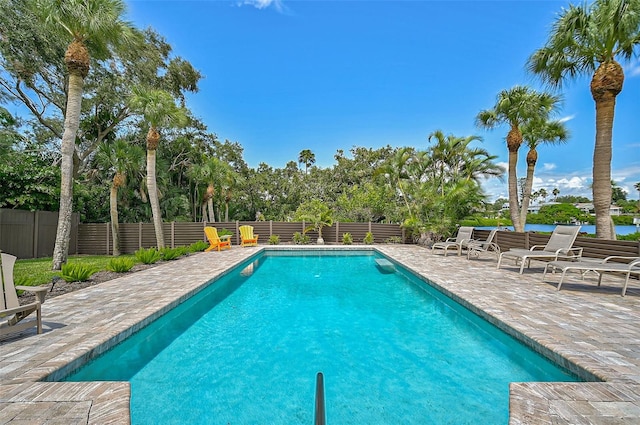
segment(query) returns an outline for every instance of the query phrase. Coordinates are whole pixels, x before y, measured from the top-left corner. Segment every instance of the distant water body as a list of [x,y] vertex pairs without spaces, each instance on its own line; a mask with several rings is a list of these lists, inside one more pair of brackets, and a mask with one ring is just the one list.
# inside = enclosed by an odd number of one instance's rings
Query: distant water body
[[[525,224],[525,231],[552,232],[556,225],[552,224]],[[626,235],[634,233],[639,231],[635,225],[616,225],[616,235]],[[580,232],[585,232],[591,234],[596,234],[595,225],[581,225]],[[486,229],[488,230],[496,228],[494,227],[476,227],[479,229]],[[501,228],[506,228],[513,231],[513,226],[501,226]]]

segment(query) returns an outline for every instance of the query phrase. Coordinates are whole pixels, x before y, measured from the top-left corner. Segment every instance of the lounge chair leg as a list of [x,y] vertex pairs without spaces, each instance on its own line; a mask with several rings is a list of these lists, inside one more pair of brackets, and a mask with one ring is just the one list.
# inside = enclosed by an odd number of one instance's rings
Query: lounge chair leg
[[525,264],[526,261],[524,257],[521,262],[521,266],[520,269],[519,274],[523,274],[523,271]]
[[557,291],[560,291],[565,275],[567,270],[563,270],[559,283],[557,289]]
[[621,295],[623,297],[625,296],[628,284],[628,282],[630,277],[630,273],[629,271],[626,275],[625,283],[624,284]]

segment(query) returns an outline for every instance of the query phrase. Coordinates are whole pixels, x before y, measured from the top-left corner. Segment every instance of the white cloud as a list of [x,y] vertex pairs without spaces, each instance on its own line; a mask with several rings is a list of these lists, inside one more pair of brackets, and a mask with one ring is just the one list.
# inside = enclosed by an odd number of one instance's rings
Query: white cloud
[[565,178],[558,180],[557,183],[561,188],[576,189],[583,189],[588,188],[588,183],[587,179],[582,177],[574,176],[569,179]]
[[575,118],[576,116],[576,114],[571,114],[573,115],[570,115],[560,118],[558,121],[563,123],[571,120]]
[[285,12],[285,7],[282,0],[242,0],[237,3],[241,6],[244,5],[248,5],[253,6],[258,9],[265,9],[272,6],[274,8],[279,12]]
[[543,170],[548,171],[553,170],[557,167],[555,163],[544,163],[543,166]]
[[626,66],[625,73],[630,77],[640,76],[640,61],[637,60],[632,63]]

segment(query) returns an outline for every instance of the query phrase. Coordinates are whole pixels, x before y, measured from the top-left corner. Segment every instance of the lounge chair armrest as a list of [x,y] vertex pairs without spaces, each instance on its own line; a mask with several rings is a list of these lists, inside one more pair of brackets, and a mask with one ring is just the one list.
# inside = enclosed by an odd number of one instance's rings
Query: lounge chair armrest
[[530,251],[533,251],[537,249],[542,250],[544,250],[545,246],[543,245],[534,245],[530,247]]
[[447,242],[455,242],[455,239],[457,238],[448,238],[444,241]]
[[39,303],[44,303],[45,301],[46,294],[49,290],[49,287],[37,286],[36,287],[32,286],[15,286],[15,289],[30,292],[34,294]]
[[39,308],[40,303],[38,302],[34,302],[32,303],[26,304],[16,307],[8,309],[0,310],[0,319],[1,319],[8,316],[28,310],[33,307]]
[[631,264],[640,261],[640,258],[633,256],[634,257],[628,256],[617,256],[613,255],[615,256],[609,256],[603,259],[601,263],[606,263],[610,260],[630,260],[626,263]]
[[582,258],[581,257],[583,252],[583,248],[572,247],[574,248],[564,249],[560,249],[556,252],[560,257],[560,255],[565,258],[576,259]]

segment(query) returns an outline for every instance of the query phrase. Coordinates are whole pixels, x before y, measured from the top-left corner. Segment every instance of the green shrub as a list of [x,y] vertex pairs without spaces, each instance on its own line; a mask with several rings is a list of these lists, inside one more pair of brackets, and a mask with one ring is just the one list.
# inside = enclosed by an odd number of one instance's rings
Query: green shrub
[[159,251],[163,260],[165,261],[174,260],[178,258],[182,255],[180,251],[176,248],[172,248],[166,247]]
[[342,243],[345,245],[350,245],[353,243],[353,239],[351,233],[347,232],[343,234],[342,239]]
[[279,235],[272,235],[269,237],[269,241],[268,241],[270,245],[277,245],[280,243],[280,239]]
[[385,239],[385,243],[390,244],[401,244],[402,242],[402,238],[399,236],[392,236]]
[[188,254],[189,252],[189,247],[185,246],[181,246],[174,248],[179,254],[179,256],[183,256]]
[[374,235],[371,233],[373,232],[367,232],[363,240],[364,243],[367,244],[373,244],[374,242]]
[[187,249],[191,252],[201,252],[208,248],[209,246],[210,245],[206,242],[202,241],[198,241],[191,244]]
[[294,244],[305,245],[310,243],[311,242],[310,238],[305,232],[305,234],[298,232],[294,232],[292,240]]
[[70,262],[62,265],[61,270],[60,277],[67,282],[80,282],[88,280],[91,275],[98,271],[98,269],[92,266],[78,262],[72,263]]
[[132,258],[127,258],[117,257],[119,258],[114,258],[109,261],[107,265],[107,270],[118,273],[122,273],[127,272],[131,270],[135,263]]
[[635,232],[635,233],[624,235],[617,235],[617,239],[619,240],[636,241],[640,241],[640,232]]
[[222,229],[218,231],[218,235],[221,236],[233,235],[233,232],[225,228],[222,228]]
[[142,248],[135,252],[135,256],[138,260],[144,264],[154,264],[162,258],[162,254],[155,249],[157,248],[153,248],[145,249]]

